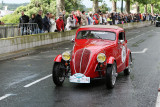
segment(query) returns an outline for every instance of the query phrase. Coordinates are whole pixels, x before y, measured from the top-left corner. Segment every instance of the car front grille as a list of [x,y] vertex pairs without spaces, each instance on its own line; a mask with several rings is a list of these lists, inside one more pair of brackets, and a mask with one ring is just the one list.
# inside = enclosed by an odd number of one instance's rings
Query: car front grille
[[76,73],[85,73],[88,67],[88,65],[91,53],[88,49],[81,49],[77,51],[75,55],[75,61],[74,61]]

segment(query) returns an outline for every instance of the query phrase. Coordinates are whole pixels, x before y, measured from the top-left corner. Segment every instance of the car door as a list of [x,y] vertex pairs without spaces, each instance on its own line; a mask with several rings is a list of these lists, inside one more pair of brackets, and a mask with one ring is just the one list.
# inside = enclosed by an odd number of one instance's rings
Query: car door
[[118,59],[119,57],[118,61],[119,63],[117,67],[118,68],[118,72],[120,72],[124,70],[125,68],[126,57],[127,47],[126,43],[125,32],[124,31],[120,31],[119,33],[118,42],[118,55],[119,53],[118,57],[119,55]]

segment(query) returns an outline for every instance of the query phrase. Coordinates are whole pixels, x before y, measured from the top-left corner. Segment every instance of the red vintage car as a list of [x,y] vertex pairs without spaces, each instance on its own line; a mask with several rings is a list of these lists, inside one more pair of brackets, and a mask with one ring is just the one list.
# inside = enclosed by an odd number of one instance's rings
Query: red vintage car
[[[92,26],[85,26],[78,29],[76,33],[74,46],[72,51],[67,51],[57,56],[54,60],[54,64],[52,73],[54,83],[58,86],[62,85],[66,77],[69,77],[69,81],[75,83],[89,83],[93,79],[101,79],[105,78],[107,88],[113,88],[115,84],[116,80],[116,78],[120,72],[124,71],[124,75],[129,75],[131,71],[132,59],[131,53],[130,49],[127,48],[127,42],[124,29],[121,28],[117,26],[99,25],[94,25]],[[71,72],[71,76],[67,76],[69,72]]]

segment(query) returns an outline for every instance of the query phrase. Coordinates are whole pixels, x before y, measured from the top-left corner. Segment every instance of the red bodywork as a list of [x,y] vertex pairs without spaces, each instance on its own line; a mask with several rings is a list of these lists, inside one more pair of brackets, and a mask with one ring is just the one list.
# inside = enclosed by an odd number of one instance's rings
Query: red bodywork
[[[113,64],[114,62],[115,61],[117,65],[117,73],[122,72],[127,66],[128,68],[129,56],[131,53],[129,49],[127,47],[127,41],[125,37],[125,41],[123,43],[119,43],[119,36],[120,32],[123,32],[125,36],[125,34],[124,30],[121,28],[113,29],[115,28],[104,28],[92,27],[86,26],[88,27],[79,28],[76,33],[75,42],[72,52],[71,57],[70,63],[71,75],[75,74],[76,73],[81,73],[85,75],[87,77],[93,78],[97,78],[101,76],[100,75],[99,72],[96,71],[97,65],[98,67],[97,55],[100,53],[104,53],[106,56],[106,60],[103,64],[104,68],[102,72],[102,76],[105,76],[106,70],[107,65]],[[101,31],[105,31],[114,32],[116,35],[116,40],[112,41],[111,40],[97,39],[77,39],[77,35],[79,31],[85,31],[88,30]],[[125,47],[126,54],[125,61],[122,62],[122,47]],[[60,62],[62,60],[62,56],[60,55],[56,57],[54,61],[56,62]]]

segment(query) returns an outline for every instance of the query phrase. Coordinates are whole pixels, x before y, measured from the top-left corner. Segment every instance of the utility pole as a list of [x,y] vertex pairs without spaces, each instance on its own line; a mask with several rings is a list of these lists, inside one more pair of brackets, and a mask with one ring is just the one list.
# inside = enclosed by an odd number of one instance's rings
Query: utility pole
[[121,0],[121,13],[123,13],[123,0]]

